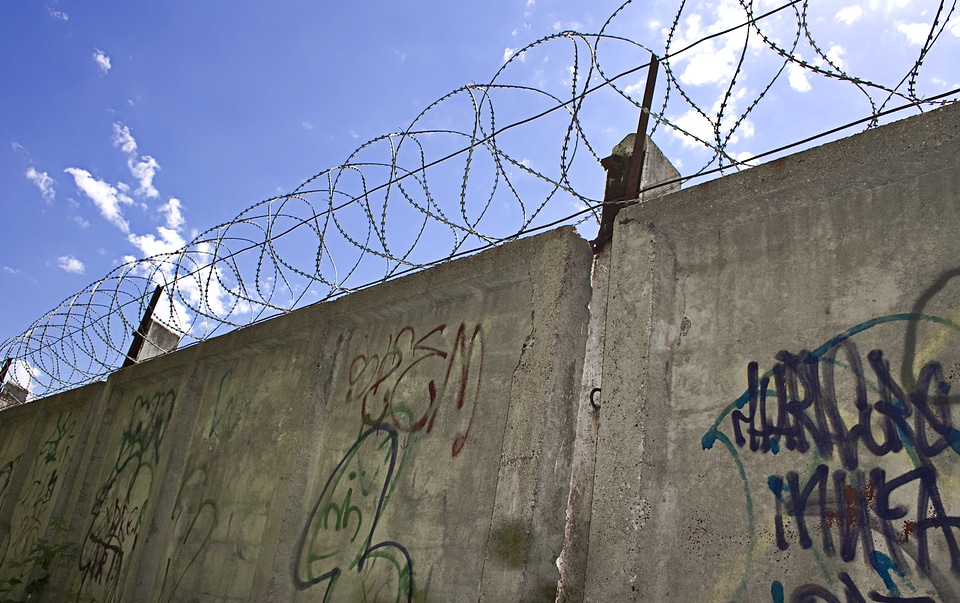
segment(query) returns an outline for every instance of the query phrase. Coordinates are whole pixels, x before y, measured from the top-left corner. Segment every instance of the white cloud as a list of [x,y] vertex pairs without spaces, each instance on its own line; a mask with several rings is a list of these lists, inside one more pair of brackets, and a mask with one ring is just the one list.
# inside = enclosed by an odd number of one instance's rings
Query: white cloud
[[947,25],[947,31],[955,37],[960,37],[960,19],[955,18],[950,20]]
[[[132,255],[124,258],[132,272],[152,279],[153,284],[169,286],[178,277],[173,257],[193,264],[197,269],[189,275],[179,275],[175,300],[165,296],[157,309],[155,316],[170,327],[183,332],[203,328],[202,321],[197,321],[196,312],[225,318],[253,312],[250,302],[238,300],[238,289],[232,289],[219,269],[208,265],[216,250],[209,244],[194,245],[187,250],[184,238],[185,222],[181,200],[171,197],[156,207],[164,222],[153,233],[143,234],[132,232],[123,214],[123,205],[133,205],[131,187],[123,182],[111,184],[98,179],[85,170],[78,168],[68,168],[65,172],[72,175],[78,188],[95,203],[103,217],[126,233],[128,242],[137,250],[139,257],[148,259],[137,261]],[[121,149],[126,156],[129,169],[140,185],[135,194],[155,197],[159,195],[151,180],[160,166],[151,156],[139,154],[137,142],[128,127],[116,122],[113,127],[113,145]],[[65,270],[78,265],[69,262],[72,258],[66,257],[61,262],[61,267]],[[83,228],[82,218],[73,218]]]
[[741,167],[754,167],[757,163],[749,160],[753,159],[754,154],[749,152],[745,152],[737,153],[734,157],[735,160],[741,164]]
[[[737,104],[745,98],[747,93],[747,89],[741,89],[734,96],[726,99],[726,105],[724,115],[719,127],[719,133],[722,139],[729,145],[736,145],[742,138],[752,138],[755,133],[755,126],[751,119],[744,119],[739,123],[735,132],[730,133],[739,118]],[[674,120],[673,124],[690,134],[708,143],[716,143],[716,133],[714,129],[714,122],[704,116],[694,109],[689,109],[686,113]],[[682,143],[684,147],[699,147],[702,143],[697,141],[680,131],[670,130]],[[725,96],[722,95],[715,101],[709,113],[715,120]]]
[[696,86],[711,83],[715,83],[728,80],[733,76],[733,56],[731,52],[726,52],[722,49],[715,49],[712,41],[703,46],[703,50],[695,53],[680,76],[680,80],[684,83]]
[[62,11],[52,10],[54,9],[47,9],[50,16],[58,20],[67,21],[69,18],[68,14]]
[[846,7],[837,12],[835,16],[837,20],[849,25],[860,19],[863,14],[863,9],[859,6],[854,5]]
[[[565,23],[561,21],[557,20],[552,23],[551,28],[554,32],[567,31],[578,31],[582,29],[582,24],[577,21],[570,21]],[[525,23],[526,29],[531,29],[526,25]]]
[[[810,91],[813,88],[807,79],[807,71],[802,65],[792,62],[787,67],[789,85],[795,90],[802,93]],[[799,61],[799,56],[796,57]]]
[[89,221],[80,216],[73,216],[73,221],[82,229],[87,229],[90,225]]
[[[724,84],[731,79],[743,45],[742,37],[729,35],[704,42],[674,59],[675,69],[686,60],[686,65],[680,73],[681,82],[694,86],[717,83]],[[674,48],[682,48],[710,34],[740,24],[743,18],[743,9],[733,0],[724,0],[715,7],[715,21],[710,24],[704,24],[704,17],[700,14],[693,14],[688,16],[674,41]]]
[[632,97],[636,95],[642,94],[646,87],[646,83],[642,81],[635,84],[630,85],[624,88],[624,93]]
[[[679,118],[672,122],[684,131],[709,143],[714,139],[714,135],[712,124],[697,111],[691,109]],[[701,143],[686,135],[681,132],[671,130],[679,137],[684,147],[699,147]]]
[[114,133],[113,140],[113,146],[122,148],[122,151],[128,154],[135,154],[137,147],[137,143],[130,133],[129,128],[118,123],[113,123],[113,129]]
[[842,55],[846,54],[846,50],[838,45],[833,45],[826,53],[827,58],[839,69],[844,69],[845,64],[842,58]]
[[128,127],[119,123],[113,123],[113,145],[120,148],[124,153],[128,154],[128,167],[131,173],[138,181],[141,186],[137,189],[136,194],[152,198],[159,196],[159,192],[153,185],[153,178],[160,167],[157,161],[150,155],[143,155],[137,161],[137,144]]
[[177,251],[185,245],[185,242],[176,230],[162,226],[156,228],[160,238],[152,234],[141,235],[129,234],[128,239],[133,245],[139,249],[143,257],[152,257]]
[[[153,318],[167,327],[185,334],[190,331],[193,320],[192,313],[188,307],[178,299],[172,299],[170,295],[162,295],[154,312]],[[169,284],[173,281],[172,270],[160,263],[144,262],[133,256],[128,255],[123,257],[122,261],[130,266],[130,272],[137,275],[152,279],[152,286],[164,286],[165,291],[169,291]],[[178,284],[178,290],[182,288],[182,284]]]
[[[176,281],[177,298],[173,300],[164,295],[154,315],[157,320],[182,332],[210,327],[205,321],[195,322],[196,312],[226,318],[252,312],[251,302],[239,299],[238,291],[225,288],[223,276],[219,269],[208,264],[213,257],[215,249],[210,243],[201,243],[175,257],[179,260],[193,261],[196,269],[189,274],[179,276]],[[160,254],[179,252],[183,247],[183,242],[178,233],[166,227],[158,227],[158,235],[129,235],[129,239],[144,255],[154,257]],[[137,274],[153,277],[154,284],[166,286],[174,280],[174,262],[159,257],[152,261],[136,263],[133,269]],[[137,261],[132,255],[123,259],[129,263]]]
[[129,233],[129,225],[124,218],[120,206],[121,202],[128,205],[132,204],[132,200],[116,188],[101,180],[95,179],[88,171],[77,168],[66,168],[65,172],[73,176],[77,187],[97,206],[102,216],[125,233]]
[[309,131],[314,129],[314,127],[312,123],[305,120],[301,122],[303,129]]
[[54,180],[49,176],[47,172],[38,172],[34,167],[30,167],[26,173],[26,177],[30,180],[35,183],[40,190],[43,197],[48,203],[52,203],[55,199]]
[[515,49],[508,47],[504,49],[502,61],[505,63],[512,57],[515,51]]
[[930,32],[930,25],[923,23],[913,23],[911,24],[900,24],[897,29],[907,37],[909,43],[915,45],[922,45],[927,39]]
[[[177,252],[185,246],[186,242],[180,234],[185,221],[181,212],[181,202],[177,199],[171,197],[166,203],[160,206],[159,212],[165,216],[166,226],[157,227],[157,235],[151,234],[141,235],[129,234],[128,239],[141,253],[141,257],[147,258]],[[172,273],[168,276],[173,277]]]
[[143,155],[140,162],[135,162],[132,158],[128,159],[128,166],[133,176],[139,181],[140,186],[135,193],[151,198],[159,197],[159,193],[152,183],[155,173],[161,168],[154,158],[148,155]]
[[[755,127],[753,121],[749,119],[745,119],[741,121],[738,129],[744,138],[752,138],[755,133]],[[731,144],[739,140],[739,137],[735,135],[735,136],[731,138]]]
[[93,57],[99,72],[103,75],[109,72],[111,68],[111,62],[109,56],[103,51],[96,47]]
[[180,231],[185,222],[180,209],[182,203],[177,199],[171,197],[166,204],[160,207],[160,212],[166,216],[166,224],[168,228],[178,231]]
[[58,267],[69,273],[78,274],[83,274],[85,270],[84,264],[76,258],[72,256],[62,256],[58,258]]

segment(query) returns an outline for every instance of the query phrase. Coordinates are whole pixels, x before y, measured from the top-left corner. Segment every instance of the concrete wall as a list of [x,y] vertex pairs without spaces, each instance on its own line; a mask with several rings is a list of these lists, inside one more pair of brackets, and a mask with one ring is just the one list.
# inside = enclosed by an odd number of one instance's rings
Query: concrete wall
[[[465,596],[486,601],[554,601],[558,576],[555,560],[561,552],[589,296],[590,245],[565,228],[282,317],[116,372],[108,381],[0,413],[0,598],[25,599],[25,585],[45,580],[41,601],[454,601]],[[49,568],[28,561],[31,551],[54,558]]]
[[588,563],[585,569],[585,601],[960,601],[960,434],[952,422],[960,384],[960,106],[954,105],[621,211],[614,236]]
[[[107,381],[0,413],[0,599],[59,601],[718,601],[960,601],[960,431],[951,422],[960,382],[960,158],[960,106],[953,106],[624,209],[617,217],[612,244],[596,255],[571,229],[561,229],[273,320],[119,371]],[[647,161],[663,162],[654,147]]]

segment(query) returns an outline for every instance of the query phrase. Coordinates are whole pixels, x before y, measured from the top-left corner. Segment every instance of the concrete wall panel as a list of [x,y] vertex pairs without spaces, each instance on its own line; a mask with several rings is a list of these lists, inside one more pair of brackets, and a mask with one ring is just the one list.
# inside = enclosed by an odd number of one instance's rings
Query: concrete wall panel
[[[280,317],[117,372],[103,385],[64,394],[74,406],[55,398],[37,401],[0,415],[0,460],[11,462],[0,483],[0,518],[7,527],[34,512],[37,533],[50,539],[51,565],[33,572],[48,580],[41,601],[349,601],[554,600],[558,575],[555,561],[561,552],[589,293],[590,246],[571,229],[562,229]],[[65,431],[89,442],[64,459],[72,485],[53,492],[49,508],[37,510],[29,495],[51,430]]]
[[884,127],[620,212],[615,238],[586,599],[592,601],[777,601],[956,600],[960,594],[960,496],[960,439],[953,419],[960,376],[960,327],[958,316],[960,240],[956,235],[960,203],[960,107],[955,106]]
[[25,597],[32,582],[47,577],[46,572],[36,572],[28,559],[37,554],[39,541],[60,535],[58,530],[66,530],[64,495],[72,490],[89,427],[86,422],[90,414],[90,408],[99,398],[102,384],[95,384],[52,397],[40,408],[22,406],[0,413],[0,534],[0,598],[11,599]]
[[[560,229],[277,318],[117,372],[107,382],[0,412],[0,598],[56,601],[554,601],[565,529],[570,536],[562,601],[948,601],[960,599],[960,432],[953,421],[960,384],[960,247],[955,216],[960,215],[960,107],[949,107],[622,210],[599,282],[608,280],[602,366],[587,371],[603,388],[581,383],[588,320],[591,247],[570,229]],[[588,421],[578,445],[574,434],[581,405]],[[585,459],[572,479],[574,450]]]
[[140,560],[155,517],[163,513],[158,503],[169,488],[166,482],[172,468],[176,472],[177,430],[184,415],[190,416],[192,409],[183,404],[189,381],[191,353],[170,356],[139,367],[118,372],[109,379],[98,404],[91,408],[89,442],[81,459],[77,485],[68,497],[65,519],[68,530],[65,541],[72,547],[55,569],[52,583],[61,596],[80,601],[125,601],[143,576],[140,572]]
[[169,479],[164,507],[171,511],[154,519],[162,535],[153,545],[154,561],[147,567],[156,569],[154,580],[141,588],[145,599],[160,601],[196,600],[251,601],[258,580],[264,582],[262,564],[269,568],[280,545],[272,519],[283,514],[300,441],[304,430],[302,418],[309,398],[305,393],[313,374],[312,336],[324,326],[304,329],[304,316],[290,316],[288,320],[262,324],[239,333],[230,340],[217,340],[204,349],[194,377],[198,384],[196,396],[188,402],[198,407],[196,419],[184,434],[182,469]]

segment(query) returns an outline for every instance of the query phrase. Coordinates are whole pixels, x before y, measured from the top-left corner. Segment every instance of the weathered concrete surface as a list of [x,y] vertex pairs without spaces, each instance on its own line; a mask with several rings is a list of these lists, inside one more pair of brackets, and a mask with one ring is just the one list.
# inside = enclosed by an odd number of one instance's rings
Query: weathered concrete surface
[[[561,578],[557,603],[582,602],[589,543],[600,407],[602,403],[602,374],[610,274],[611,252],[610,244],[595,244],[595,253],[592,267],[590,313],[577,420],[577,428],[571,472],[563,552],[559,564]],[[680,189],[679,174],[653,142],[648,137],[641,178],[641,200],[645,201]],[[619,198],[625,189],[625,173],[633,153],[635,134],[629,134],[612,151],[617,169],[608,171],[607,186],[604,197],[608,200]],[[662,183],[670,183],[663,186],[653,186]]]
[[958,600],[960,485],[959,433],[952,424],[960,369],[959,279],[960,106],[953,105],[621,211],[614,235],[598,447],[585,601],[863,601],[895,596]]
[[[960,107],[953,106],[621,211],[608,261],[597,259],[595,320],[606,312],[606,330],[588,322],[590,247],[569,228],[531,238],[331,302],[313,306],[117,372],[106,382],[0,412],[0,598],[25,598],[27,585],[44,586],[40,601],[553,601],[559,576],[556,564],[566,533],[562,601],[775,601],[960,600],[960,431],[952,424],[960,377],[960,239],[956,235],[960,195]],[[582,369],[588,333],[603,366]],[[53,559],[49,567],[29,560],[32,552]],[[589,396],[600,385],[599,411]]]
[[[340,299],[310,307],[117,372],[102,384],[0,413],[0,466],[10,466],[0,477],[0,514],[8,560],[21,560],[25,544],[8,545],[23,517],[34,517],[29,529],[58,548],[49,572],[36,567],[33,575],[49,579],[41,601],[438,601],[465,600],[553,601],[558,577],[555,562],[561,550],[589,299],[590,246],[568,228],[514,243]],[[54,456],[59,477],[54,490],[44,489],[48,431],[70,445]],[[52,527],[63,518],[64,534]]]
[[91,406],[99,397],[104,384],[94,384],[49,398],[41,406],[23,405],[0,413],[0,599],[15,600],[27,597],[24,589],[33,581],[43,577],[45,573],[36,571],[32,564],[15,565],[36,553],[39,540],[50,536],[52,518],[64,518],[69,512],[65,507],[66,495],[74,489],[76,475],[81,472],[79,459],[87,440],[86,435],[90,427]]
[[193,355],[189,352],[162,358],[114,373],[90,407],[86,447],[81,455],[75,488],[68,493],[64,521],[68,532],[61,541],[71,546],[67,556],[52,568],[50,599],[89,601],[128,601],[136,582],[144,580],[144,541],[166,513],[157,503],[169,488],[165,481],[176,475],[177,429],[191,412],[190,404],[183,405],[185,387],[192,373]]

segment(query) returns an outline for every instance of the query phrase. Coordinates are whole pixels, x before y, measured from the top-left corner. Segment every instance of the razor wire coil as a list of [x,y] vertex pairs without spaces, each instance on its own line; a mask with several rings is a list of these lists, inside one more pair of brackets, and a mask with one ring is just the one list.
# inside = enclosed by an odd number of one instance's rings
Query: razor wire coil
[[[181,338],[181,345],[194,343],[312,303],[330,300],[374,284],[561,224],[595,228],[602,203],[598,188],[599,159],[591,104],[610,97],[635,112],[641,108],[626,82],[649,66],[643,60],[615,71],[605,67],[600,47],[613,45],[624,54],[652,51],[642,43],[612,31],[615,21],[626,13],[631,0],[620,5],[594,34],[565,30],[540,39],[511,54],[488,83],[464,85],[429,104],[403,131],[379,136],[359,146],[342,164],[320,171],[291,192],[255,203],[227,222],[205,230],[179,250],[127,262],[41,316],[26,331],[0,344],[3,356],[13,361],[8,380],[29,389],[31,397],[50,395],[104,378],[121,365],[155,286],[163,287],[163,297],[153,317]],[[661,102],[650,113],[650,137],[673,135],[704,151],[705,161],[679,178],[682,182],[742,169],[754,160],[817,138],[808,136],[746,159],[732,149],[751,118],[793,68],[852,87],[869,107],[855,122],[874,128],[895,100],[918,110],[951,102],[957,91],[926,95],[919,87],[924,64],[955,15],[956,1],[941,0],[916,58],[906,71],[881,81],[851,73],[818,42],[811,26],[811,0],[794,0],[757,15],[751,0],[735,0],[744,14],[741,22],[691,41],[678,49],[687,0],[680,0],[658,56],[665,75]],[[743,35],[742,45],[720,97],[708,107],[677,72],[676,65],[701,45],[730,35]],[[569,75],[560,90],[507,80],[513,67],[542,48],[572,44]],[[526,138],[557,136],[555,166],[535,164],[513,149],[515,136],[527,128]],[[741,83],[757,43],[777,65],[772,76],[753,92],[740,112],[735,107],[746,98]],[[785,44],[766,27],[769,20],[789,14],[792,26]],[[686,127],[677,116],[684,108],[709,125],[709,134]],[[442,117],[460,111],[466,114],[452,127]],[[585,187],[580,172],[594,170],[592,186]],[[517,106],[532,107],[532,115],[511,115]],[[797,54],[802,44],[816,57],[807,61]],[[498,117],[505,109],[512,119]]]

